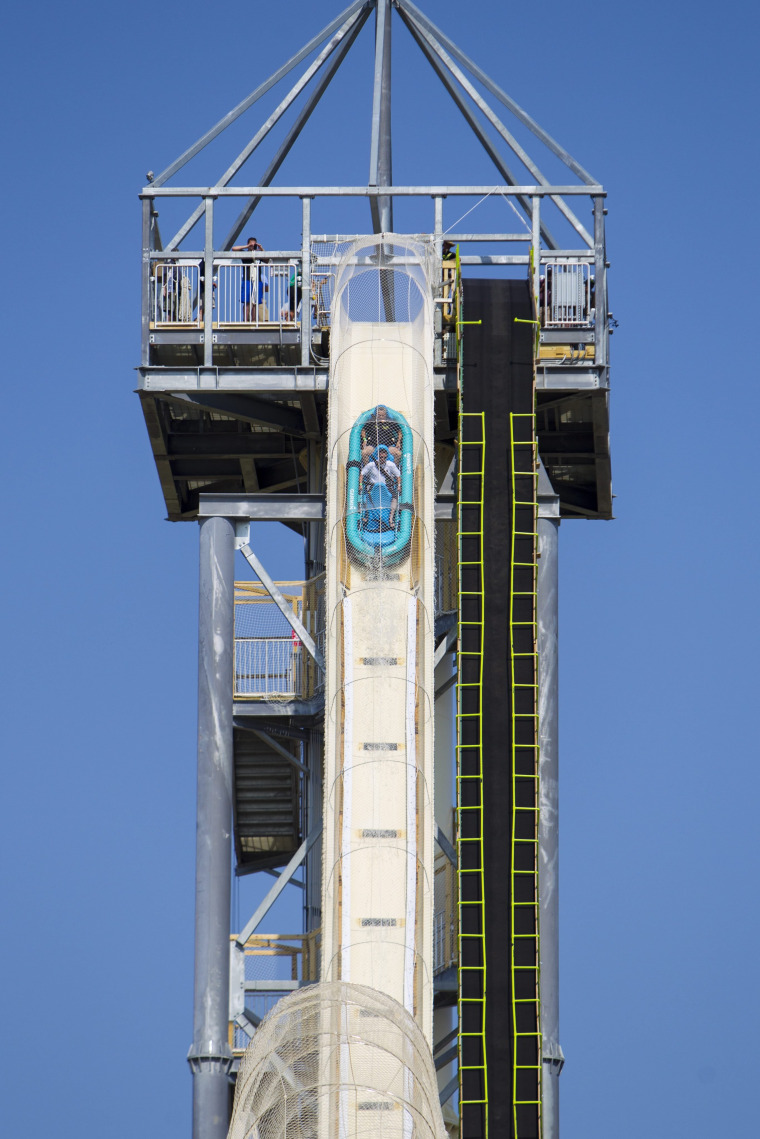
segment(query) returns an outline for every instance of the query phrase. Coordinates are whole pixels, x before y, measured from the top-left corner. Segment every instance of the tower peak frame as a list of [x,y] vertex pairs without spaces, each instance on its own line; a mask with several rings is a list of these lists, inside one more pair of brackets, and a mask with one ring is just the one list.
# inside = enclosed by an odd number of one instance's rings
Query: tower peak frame
[[[298,314],[287,308],[284,278],[297,274],[304,297],[313,293],[316,238],[342,236],[317,234],[313,223],[321,202],[331,198],[367,199],[373,232],[392,231],[394,198],[427,200],[431,205],[429,227],[439,257],[445,240],[460,247],[460,264],[528,274],[536,310],[540,310],[547,277],[572,264],[595,291],[593,327],[546,327],[541,330],[536,379],[538,392],[606,393],[609,385],[609,336],[604,187],[410,0],[355,0],[142,189],[142,320],[140,390],[149,400],[159,393],[239,390],[246,360],[252,365],[244,387],[284,399],[326,390],[325,356],[318,350],[327,323],[305,303]],[[391,29],[400,19],[498,174],[496,181],[476,184],[394,184],[392,168],[391,96]],[[353,45],[374,13],[375,38],[366,185],[277,184],[277,175]],[[266,262],[281,282],[276,306],[270,301],[265,327],[244,318],[251,314],[213,311],[224,287],[231,291],[233,246],[263,200],[275,198],[301,202],[302,233],[299,247],[267,251]],[[291,87],[212,184],[182,184],[178,177],[189,163],[289,76]],[[517,232],[478,232],[468,219],[466,232],[444,229],[444,200],[502,198],[513,206]],[[612,517],[608,452],[594,446],[594,493],[564,496],[564,516]],[[184,261],[197,298],[188,320],[167,320],[156,296],[156,275],[173,275],[175,262]],[[163,487],[170,519],[197,518],[197,495],[185,493],[164,464]],[[267,168],[254,184],[242,184],[246,165],[266,139],[274,139],[288,111],[294,114]],[[509,127],[517,123],[567,172],[561,184],[551,182]],[[174,233],[162,240],[156,207],[164,197],[191,208]],[[233,224],[221,235],[215,205],[238,198],[240,207]],[[436,355],[436,383],[439,389],[456,389],[456,377],[445,366],[439,344]],[[591,203],[594,224],[587,229],[578,216],[584,198]],[[264,368],[264,345],[273,346],[276,370]],[[150,421],[157,461],[163,459],[157,426]],[[600,439],[606,412],[595,414],[595,432]],[[206,485],[211,493],[249,487]],[[563,241],[552,230],[554,219],[562,220]],[[314,429],[314,416],[301,433]]]

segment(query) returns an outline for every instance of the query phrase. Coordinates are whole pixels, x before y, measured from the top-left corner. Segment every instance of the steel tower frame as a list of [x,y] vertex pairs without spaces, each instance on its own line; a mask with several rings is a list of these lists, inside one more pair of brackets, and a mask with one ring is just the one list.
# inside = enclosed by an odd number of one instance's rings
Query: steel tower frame
[[[557,654],[558,530],[560,517],[612,517],[608,438],[609,336],[604,188],[410,0],[356,0],[156,177],[150,174],[142,193],[142,338],[139,392],[170,519],[200,522],[198,773],[194,1031],[188,1059],[193,1073],[193,1139],[221,1139],[226,1134],[230,1072],[230,868],[236,816],[236,737],[260,742],[304,783],[305,823],[296,850],[262,869],[281,869],[269,895],[233,941],[233,963],[299,866],[303,866],[308,930],[317,926],[321,784],[318,700],[292,709],[285,729],[231,699],[230,680],[234,671],[234,551],[239,549],[319,670],[323,664],[319,644],[271,578],[249,539],[250,522],[277,519],[306,536],[306,578],[318,571],[324,539],[324,475],[319,453],[327,375],[311,303],[302,303],[300,317],[267,329],[226,327],[215,316],[215,274],[264,198],[281,197],[301,200],[301,247],[267,251],[267,262],[298,266],[304,298],[312,295],[314,269],[312,211],[326,198],[367,198],[373,233],[393,232],[393,198],[414,197],[432,202],[430,231],[440,259],[445,239],[458,247],[487,244],[498,252],[460,254],[458,266],[523,267],[528,279],[536,326],[535,377],[539,455],[537,613],[540,772],[539,869],[541,940],[542,1136],[553,1139],[559,1135],[558,1077],[563,1061],[559,1038],[557,878]],[[392,172],[391,86],[391,28],[394,9],[500,175],[494,184],[395,185]],[[278,185],[276,176],[365,24],[375,14],[375,45],[367,185]],[[180,185],[176,177],[185,165],[310,57],[300,76],[213,185]],[[549,274],[577,264],[594,287],[595,324],[574,328],[544,326]],[[482,199],[501,195],[523,219],[523,232],[446,232],[443,224],[445,199]],[[156,274],[183,263],[197,266],[197,314],[184,322],[157,320]],[[458,434],[450,413],[460,394],[460,362],[446,345],[443,305],[438,304],[436,334],[436,401],[451,440]],[[505,111],[568,171],[567,182],[552,184],[504,120]],[[254,183],[241,183],[241,171],[291,108],[296,115],[269,164]],[[184,199],[193,209],[169,240],[162,242],[156,209],[163,198]],[[224,420],[239,424],[238,450],[205,451],[213,426]],[[238,217],[220,242],[215,233],[215,205],[227,198],[241,199]],[[283,455],[265,450],[274,435],[280,449],[303,447],[305,470],[282,477]],[[438,496],[435,518],[451,524],[457,514],[451,485]],[[458,646],[450,628],[442,630],[435,666],[449,661]],[[574,248],[561,243],[548,224],[553,211],[573,233]],[[177,451],[182,423],[201,424],[193,446]],[[450,1071],[452,1033],[440,1040],[437,1056],[441,1071]],[[578,218],[580,199],[590,199],[594,218],[589,231]],[[438,844],[455,861],[451,834],[441,826]],[[250,1034],[256,1027],[242,1006],[236,1023]],[[455,1075],[442,1090],[442,1103],[460,1087]],[[585,479],[566,476],[576,457]],[[568,432],[567,422],[584,424],[583,434]],[[467,341],[462,320],[455,341]],[[202,241],[190,240],[202,224]]]

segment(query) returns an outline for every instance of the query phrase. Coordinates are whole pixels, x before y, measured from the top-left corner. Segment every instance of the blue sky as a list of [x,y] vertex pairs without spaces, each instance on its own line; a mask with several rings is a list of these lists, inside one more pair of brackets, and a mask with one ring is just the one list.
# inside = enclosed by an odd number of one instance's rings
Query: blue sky
[[[758,640],[755,435],[758,406],[753,330],[757,322],[756,7],[746,3],[582,6],[420,0],[420,6],[607,187],[611,306],[621,323],[613,341],[612,448],[617,521],[565,523],[561,535],[562,1042],[568,1060],[561,1080],[564,1139],[701,1139],[752,1132],[756,1112],[744,1078],[758,1015],[756,644]],[[148,168],[158,172],[338,11],[337,3],[114,6],[17,4],[5,19],[3,152],[5,159],[4,538],[4,789],[0,838],[4,935],[0,947],[2,1130],[11,1137],[42,1128],[61,1139],[189,1136],[194,848],[197,531],[193,524],[168,525],[134,389],[139,352],[139,191]],[[394,173],[397,181],[493,178],[427,74],[401,23],[395,20]],[[280,181],[366,181],[372,36],[366,29]],[[298,576],[298,543],[277,531],[257,534],[274,577]],[[296,214],[274,207],[257,218],[258,237],[271,248],[299,238]],[[325,230],[368,227],[360,208],[324,212]],[[213,154],[215,174],[230,152]]]

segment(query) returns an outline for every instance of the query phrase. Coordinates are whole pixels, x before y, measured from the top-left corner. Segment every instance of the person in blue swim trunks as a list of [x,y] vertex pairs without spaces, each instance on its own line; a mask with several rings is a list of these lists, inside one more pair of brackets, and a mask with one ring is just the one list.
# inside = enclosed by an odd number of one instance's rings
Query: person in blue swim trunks
[[390,457],[388,447],[380,446],[377,450],[377,458],[369,461],[361,470],[361,483],[363,487],[370,488],[377,485],[385,485],[392,497],[389,520],[391,528],[393,527],[398,505],[398,490],[401,476],[399,469]]
[[269,275],[266,267],[255,261],[255,254],[263,251],[263,247],[258,243],[256,237],[248,237],[246,245],[232,246],[232,251],[246,251],[251,256],[243,259],[243,269],[241,277],[241,290],[240,301],[243,308],[243,318],[246,323],[251,322],[252,303],[254,307],[258,322],[269,320],[265,294],[269,291]]

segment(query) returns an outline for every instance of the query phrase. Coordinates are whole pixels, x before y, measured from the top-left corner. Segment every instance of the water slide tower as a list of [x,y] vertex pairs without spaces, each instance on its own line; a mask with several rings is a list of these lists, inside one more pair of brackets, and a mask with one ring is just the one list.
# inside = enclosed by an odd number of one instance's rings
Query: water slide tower
[[[603,187],[409,0],[357,0],[142,190],[142,347],[139,392],[169,520],[198,522],[200,541],[197,837],[194,1032],[188,1056],[193,1078],[193,1139],[445,1139],[556,1139],[559,1134],[558,870],[557,617],[558,532],[561,519],[610,518],[608,302]],[[391,29],[403,24],[494,166],[493,184],[405,185],[392,181]],[[275,176],[366,24],[375,32],[368,179],[363,185],[281,185]],[[275,87],[283,98],[215,181],[181,181],[179,173],[235,124]],[[266,251],[248,237],[256,208],[272,197],[300,203],[300,239]],[[278,521],[303,537],[304,560],[287,583],[273,581],[257,533],[260,521]],[[334,198],[367,199],[365,232],[325,233],[320,217]],[[267,874],[262,903],[231,928],[231,878]],[[285,889],[302,896],[303,929],[272,932],[270,911]],[[469,209],[495,195],[512,223],[500,232],[478,232]],[[416,198],[430,217],[423,233],[397,233],[393,202]],[[252,177],[258,147],[280,139],[268,166]],[[544,167],[564,172],[550,181],[520,140],[528,136]],[[237,551],[256,577],[235,582]]]

